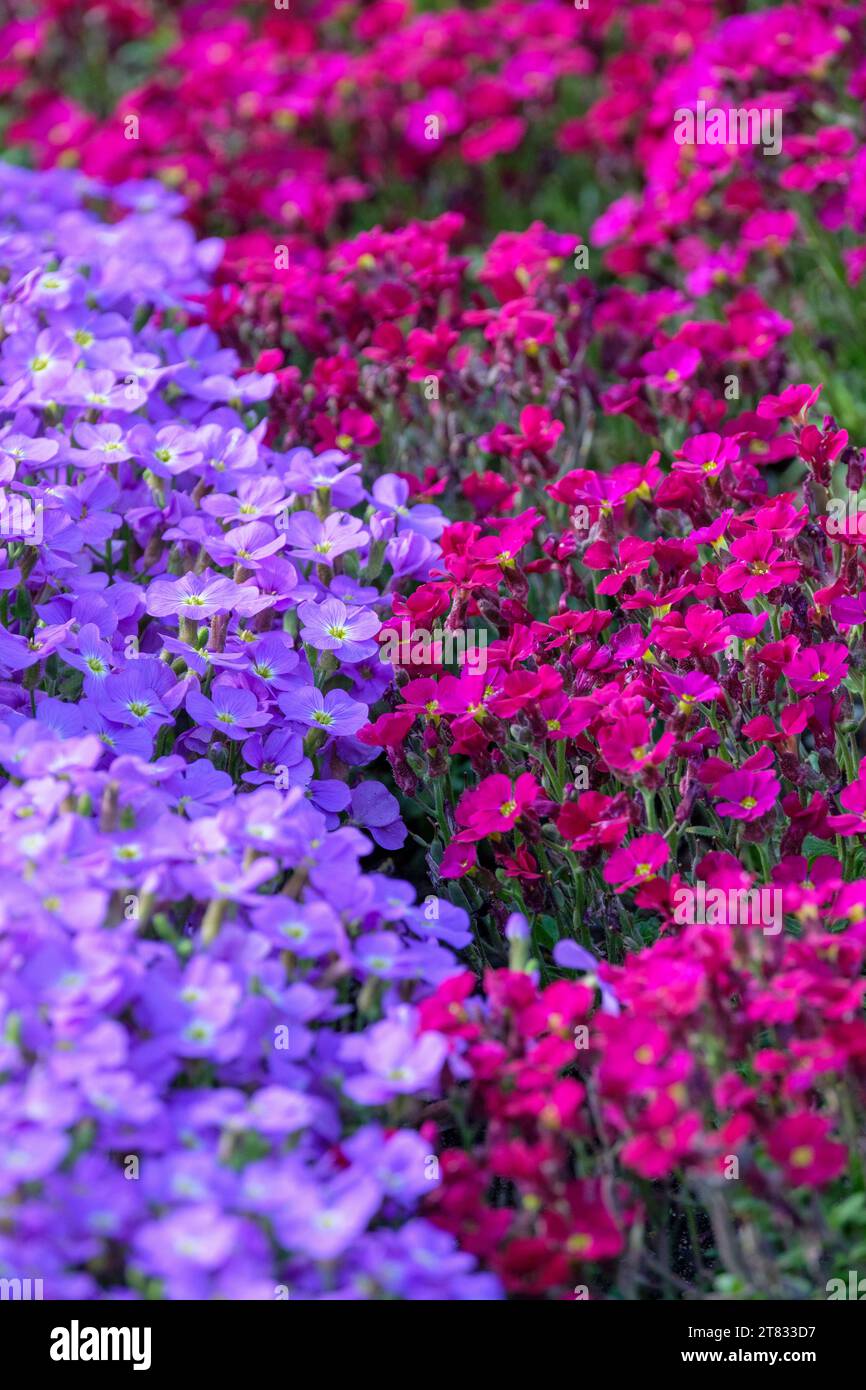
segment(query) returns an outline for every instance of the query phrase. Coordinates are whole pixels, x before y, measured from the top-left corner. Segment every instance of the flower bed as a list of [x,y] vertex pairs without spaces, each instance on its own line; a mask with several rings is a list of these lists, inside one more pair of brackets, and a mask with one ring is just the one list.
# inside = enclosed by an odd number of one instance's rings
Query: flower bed
[[0,1273],[22,1278],[38,1263],[50,1297],[529,1299],[820,1298],[857,1263],[866,1234],[863,1162],[866,771],[863,590],[862,117],[866,32],[858,9],[830,0],[806,14],[794,7],[498,3],[459,8],[313,3],[287,11],[148,3],[77,8],[49,0],[21,7],[0,58],[0,81],[11,93],[6,142],[19,166],[0,164],[0,627],[3,1085]]

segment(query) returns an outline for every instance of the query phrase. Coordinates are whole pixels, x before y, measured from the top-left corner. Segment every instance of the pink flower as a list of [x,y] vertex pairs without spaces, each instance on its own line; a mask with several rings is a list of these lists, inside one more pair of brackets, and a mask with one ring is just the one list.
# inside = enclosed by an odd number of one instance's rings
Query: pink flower
[[740,450],[736,442],[728,437],[724,439],[716,433],[706,433],[697,435],[685,441],[674,461],[674,469],[685,472],[694,473],[709,478],[717,478],[727,464],[739,458]]
[[717,682],[700,672],[692,672],[686,675],[665,673],[664,679],[677,700],[679,709],[682,713],[690,713],[695,704],[715,701],[723,694]]
[[604,868],[603,875],[606,882],[615,886],[615,891],[620,894],[633,887],[644,884],[656,876],[658,871],[669,859],[669,850],[665,839],[659,834],[652,833],[640,836],[612,854]]
[[666,760],[676,740],[673,732],[666,732],[657,744],[653,745],[649,721],[643,714],[624,716],[598,733],[598,740],[600,749],[609,768],[634,774],[646,767],[657,766]]
[[767,1140],[767,1148],[771,1157],[785,1169],[785,1178],[794,1186],[822,1187],[842,1173],[847,1163],[848,1155],[845,1145],[826,1138],[832,1123],[825,1117],[805,1112],[782,1119],[770,1133]]
[[699,352],[694,348],[672,343],[663,348],[646,353],[640,359],[640,365],[647,374],[646,381],[647,386],[665,394],[670,394],[679,390],[685,380],[693,376],[699,367],[701,359]]
[[461,141],[460,152],[468,164],[485,163],[498,154],[510,152],[517,148],[523,139],[526,131],[526,122],[521,116],[506,116],[469,131]]
[[762,418],[771,419],[796,418],[804,420],[807,411],[817,400],[823,387],[812,388],[807,383],[789,387],[778,396],[768,395],[761,400],[757,408],[757,415]]
[[796,580],[800,572],[799,563],[781,559],[782,551],[774,542],[772,534],[764,532],[751,532],[732,542],[730,549],[735,562],[719,575],[717,585],[720,592],[726,594],[740,590],[742,598],[747,601],[759,594],[766,594],[786,583]]
[[781,785],[771,772],[752,770],[738,770],[724,776],[717,782],[715,790],[722,798],[715,808],[719,815],[741,820],[756,820],[768,812],[777,801]]
[[476,839],[492,833],[504,833],[511,830],[521,815],[533,805],[541,790],[532,774],[524,773],[519,776],[513,786],[510,778],[503,774],[495,774],[485,779],[475,788],[465,792],[457,808],[457,819],[459,824],[472,831]]
[[840,643],[827,642],[801,649],[793,659],[785,673],[792,688],[798,695],[834,690],[845,678],[848,672],[848,648]]
[[452,91],[447,88],[436,88],[427,92],[422,99],[410,104],[407,111],[405,135],[408,143],[416,150],[431,156],[441,150],[443,141],[458,134],[463,128],[465,121],[462,105]]

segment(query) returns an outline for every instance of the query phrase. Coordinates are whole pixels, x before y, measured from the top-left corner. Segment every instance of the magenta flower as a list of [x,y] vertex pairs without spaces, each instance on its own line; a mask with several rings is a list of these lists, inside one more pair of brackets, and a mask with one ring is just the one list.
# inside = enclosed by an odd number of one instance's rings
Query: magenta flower
[[774,805],[779,795],[780,785],[773,773],[765,771],[741,770],[724,775],[716,785],[716,791],[722,799],[715,808],[719,815],[741,820],[755,820],[766,814]]
[[669,688],[677,699],[680,712],[689,713],[696,704],[712,702],[718,699],[722,694],[720,686],[711,678],[699,672],[691,672],[685,675],[665,673],[664,678]]
[[684,381],[694,375],[700,364],[700,353],[694,348],[671,343],[661,349],[649,351],[640,358],[640,365],[646,373],[646,385],[664,394],[669,394],[679,390]]
[[712,479],[717,478],[727,464],[732,462],[739,457],[740,450],[735,441],[729,438],[722,438],[718,433],[703,433],[686,440],[674,461],[674,468],[679,471],[697,474]]
[[657,875],[660,868],[668,861],[670,854],[666,840],[660,834],[650,833],[638,837],[611,855],[604,868],[603,875],[606,882],[614,886],[617,893],[621,894],[629,889],[646,883]]
[[817,400],[822,390],[821,386],[814,388],[807,384],[791,385],[778,396],[768,395],[762,398],[757,407],[757,415],[763,419],[805,418],[805,414]]
[[825,642],[813,647],[803,648],[796,654],[785,673],[792,688],[798,694],[818,693],[835,689],[845,678],[848,672],[848,648],[841,643]]
[[798,562],[781,559],[782,551],[774,542],[773,534],[765,532],[751,532],[732,542],[730,549],[735,562],[720,574],[717,581],[718,590],[724,594],[741,591],[741,596],[746,602],[759,594],[766,594],[786,583],[796,580],[801,570]]
[[457,819],[459,824],[470,829],[477,839],[492,833],[503,833],[512,829],[519,817],[534,804],[541,790],[534,777],[528,773],[522,773],[512,785],[511,778],[503,774],[495,774],[486,778],[475,788],[465,792],[457,808]]
[[658,766],[666,760],[676,740],[672,731],[664,733],[657,744],[653,744],[650,724],[645,715],[639,713],[621,718],[599,732],[598,741],[603,756],[609,768],[634,775],[646,767]]
[[866,769],[861,761],[859,780],[844,787],[839,796],[839,800],[846,813],[828,818],[828,825],[836,833],[845,836],[866,833],[866,774]]

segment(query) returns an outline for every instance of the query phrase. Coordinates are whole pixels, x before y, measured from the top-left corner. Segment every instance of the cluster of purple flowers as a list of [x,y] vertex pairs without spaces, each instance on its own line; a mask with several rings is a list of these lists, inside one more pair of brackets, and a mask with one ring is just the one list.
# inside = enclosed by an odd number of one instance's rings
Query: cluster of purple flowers
[[466,912],[435,897],[418,906],[412,886],[361,866],[377,846],[396,850],[407,836],[395,797],[363,770],[378,753],[356,737],[391,678],[374,638],[401,582],[428,577],[444,521],[434,507],[408,508],[400,478],[378,478],[372,493],[345,454],[267,448],[263,407],[275,383],[267,373],[245,373],[195,313],[221,244],[195,240],[174,195],[149,182],[107,189],[68,171],[35,174],[0,165],[0,763],[6,778],[0,796],[0,1277],[42,1277],[46,1298],[497,1298],[499,1285],[415,1210],[437,1180],[438,1164],[413,1122],[437,1088],[447,1043],[418,1027],[417,1000],[459,970],[453,953],[470,941]]

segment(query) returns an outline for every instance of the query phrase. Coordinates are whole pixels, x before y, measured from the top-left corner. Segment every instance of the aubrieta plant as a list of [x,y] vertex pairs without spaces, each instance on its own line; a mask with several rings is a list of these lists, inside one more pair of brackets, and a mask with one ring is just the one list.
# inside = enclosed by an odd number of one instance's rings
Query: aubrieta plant
[[766,5],[501,0],[449,8],[402,0],[262,6],[17,0],[0,55],[12,159],[0,167],[0,944],[0,1275],[42,1275],[48,1298],[427,1299],[815,1299],[866,1255],[866,644],[863,360],[866,17],[845,0]]
[[398,848],[407,835],[393,794],[361,771],[376,754],[356,737],[391,678],[373,639],[400,583],[427,576],[443,521],[427,507],[422,535],[392,507],[379,506],[343,453],[267,449],[259,414],[275,382],[267,374],[245,373],[188,307],[219,251],[174,216],[176,197],[134,182],[109,191],[74,173],[35,175],[0,165],[3,530],[0,745],[3,890],[2,940],[3,1114],[0,1144],[0,1268],[6,1277],[37,1267],[48,1297],[282,1298],[319,1297],[496,1298],[500,1285],[416,1210],[438,1179],[438,1160],[408,1121],[437,1090],[447,1042],[419,1029],[416,998],[458,971],[454,950],[470,942],[467,913],[361,864],[377,847]]

